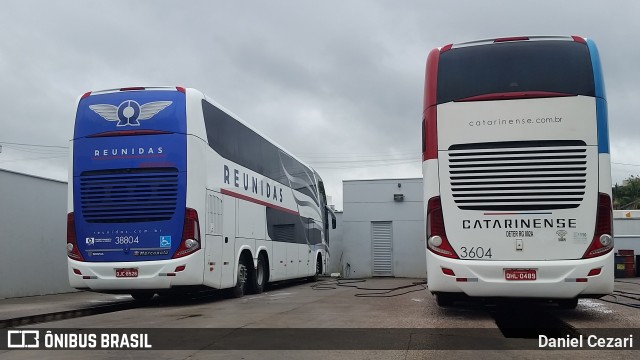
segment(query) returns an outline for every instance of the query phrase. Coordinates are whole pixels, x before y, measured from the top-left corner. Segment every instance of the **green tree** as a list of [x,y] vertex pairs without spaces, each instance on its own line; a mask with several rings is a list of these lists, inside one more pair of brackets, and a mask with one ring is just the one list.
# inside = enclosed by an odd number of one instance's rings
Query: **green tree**
[[612,190],[613,200],[613,205],[614,209],[631,210],[640,209],[640,177],[632,175],[624,181],[622,185],[615,184]]

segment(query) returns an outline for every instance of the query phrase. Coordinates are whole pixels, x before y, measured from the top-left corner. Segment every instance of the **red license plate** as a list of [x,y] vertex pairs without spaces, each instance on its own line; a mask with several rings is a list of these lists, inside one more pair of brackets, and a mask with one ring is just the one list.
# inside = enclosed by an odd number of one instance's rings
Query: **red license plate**
[[122,268],[120,269],[115,269],[115,273],[116,277],[121,278],[123,277],[128,278],[133,278],[138,277],[138,269],[136,268]]
[[536,269],[505,269],[505,279],[509,281],[535,281],[537,278],[537,274]]

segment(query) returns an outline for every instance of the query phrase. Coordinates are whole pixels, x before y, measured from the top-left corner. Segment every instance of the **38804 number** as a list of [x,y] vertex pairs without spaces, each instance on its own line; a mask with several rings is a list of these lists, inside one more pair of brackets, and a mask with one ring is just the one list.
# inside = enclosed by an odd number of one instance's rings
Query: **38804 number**
[[138,236],[118,236],[114,239],[116,239],[115,244],[119,244],[117,245],[124,244],[135,244],[139,243],[139,241]]
[[491,258],[492,256],[491,251],[491,247],[486,249],[482,247],[471,247],[469,248],[465,247],[461,247],[460,257],[463,258],[477,259],[486,258]]

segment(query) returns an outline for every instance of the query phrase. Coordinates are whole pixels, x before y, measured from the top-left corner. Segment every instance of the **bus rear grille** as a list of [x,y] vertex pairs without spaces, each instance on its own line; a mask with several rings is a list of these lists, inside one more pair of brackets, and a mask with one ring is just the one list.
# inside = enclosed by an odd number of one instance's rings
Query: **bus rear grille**
[[587,166],[587,157],[586,144],[581,141],[520,141],[518,142],[504,142],[454,145],[449,148],[448,160],[449,174],[453,198],[458,208],[465,210],[493,210],[502,211],[567,209],[579,207],[585,193]]
[[174,168],[144,168],[142,169],[126,169],[91,171],[83,172],[80,177],[80,196],[81,208],[84,219],[90,223],[124,223],[158,221],[169,220],[173,215],[176,209],[178,194],[178,170]]

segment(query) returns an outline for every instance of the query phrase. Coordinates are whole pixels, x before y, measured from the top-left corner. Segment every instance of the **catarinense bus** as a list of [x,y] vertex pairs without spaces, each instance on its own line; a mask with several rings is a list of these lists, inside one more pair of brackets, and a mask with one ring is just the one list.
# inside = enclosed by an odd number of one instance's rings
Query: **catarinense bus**
[[535,298],[557,301],[562,307],[575,308],[581,297],[600,297],[613,291],[613,252],[611,181],[606,99],[600,62],[596,46],[592,40],[574,36],[548,37],[510,37],[447,45],[431,51],[427,59],[423,119],[423,168],[426,222],[426,253],[428,286],[440,306],[449,305],[461,296],[482,297]]

